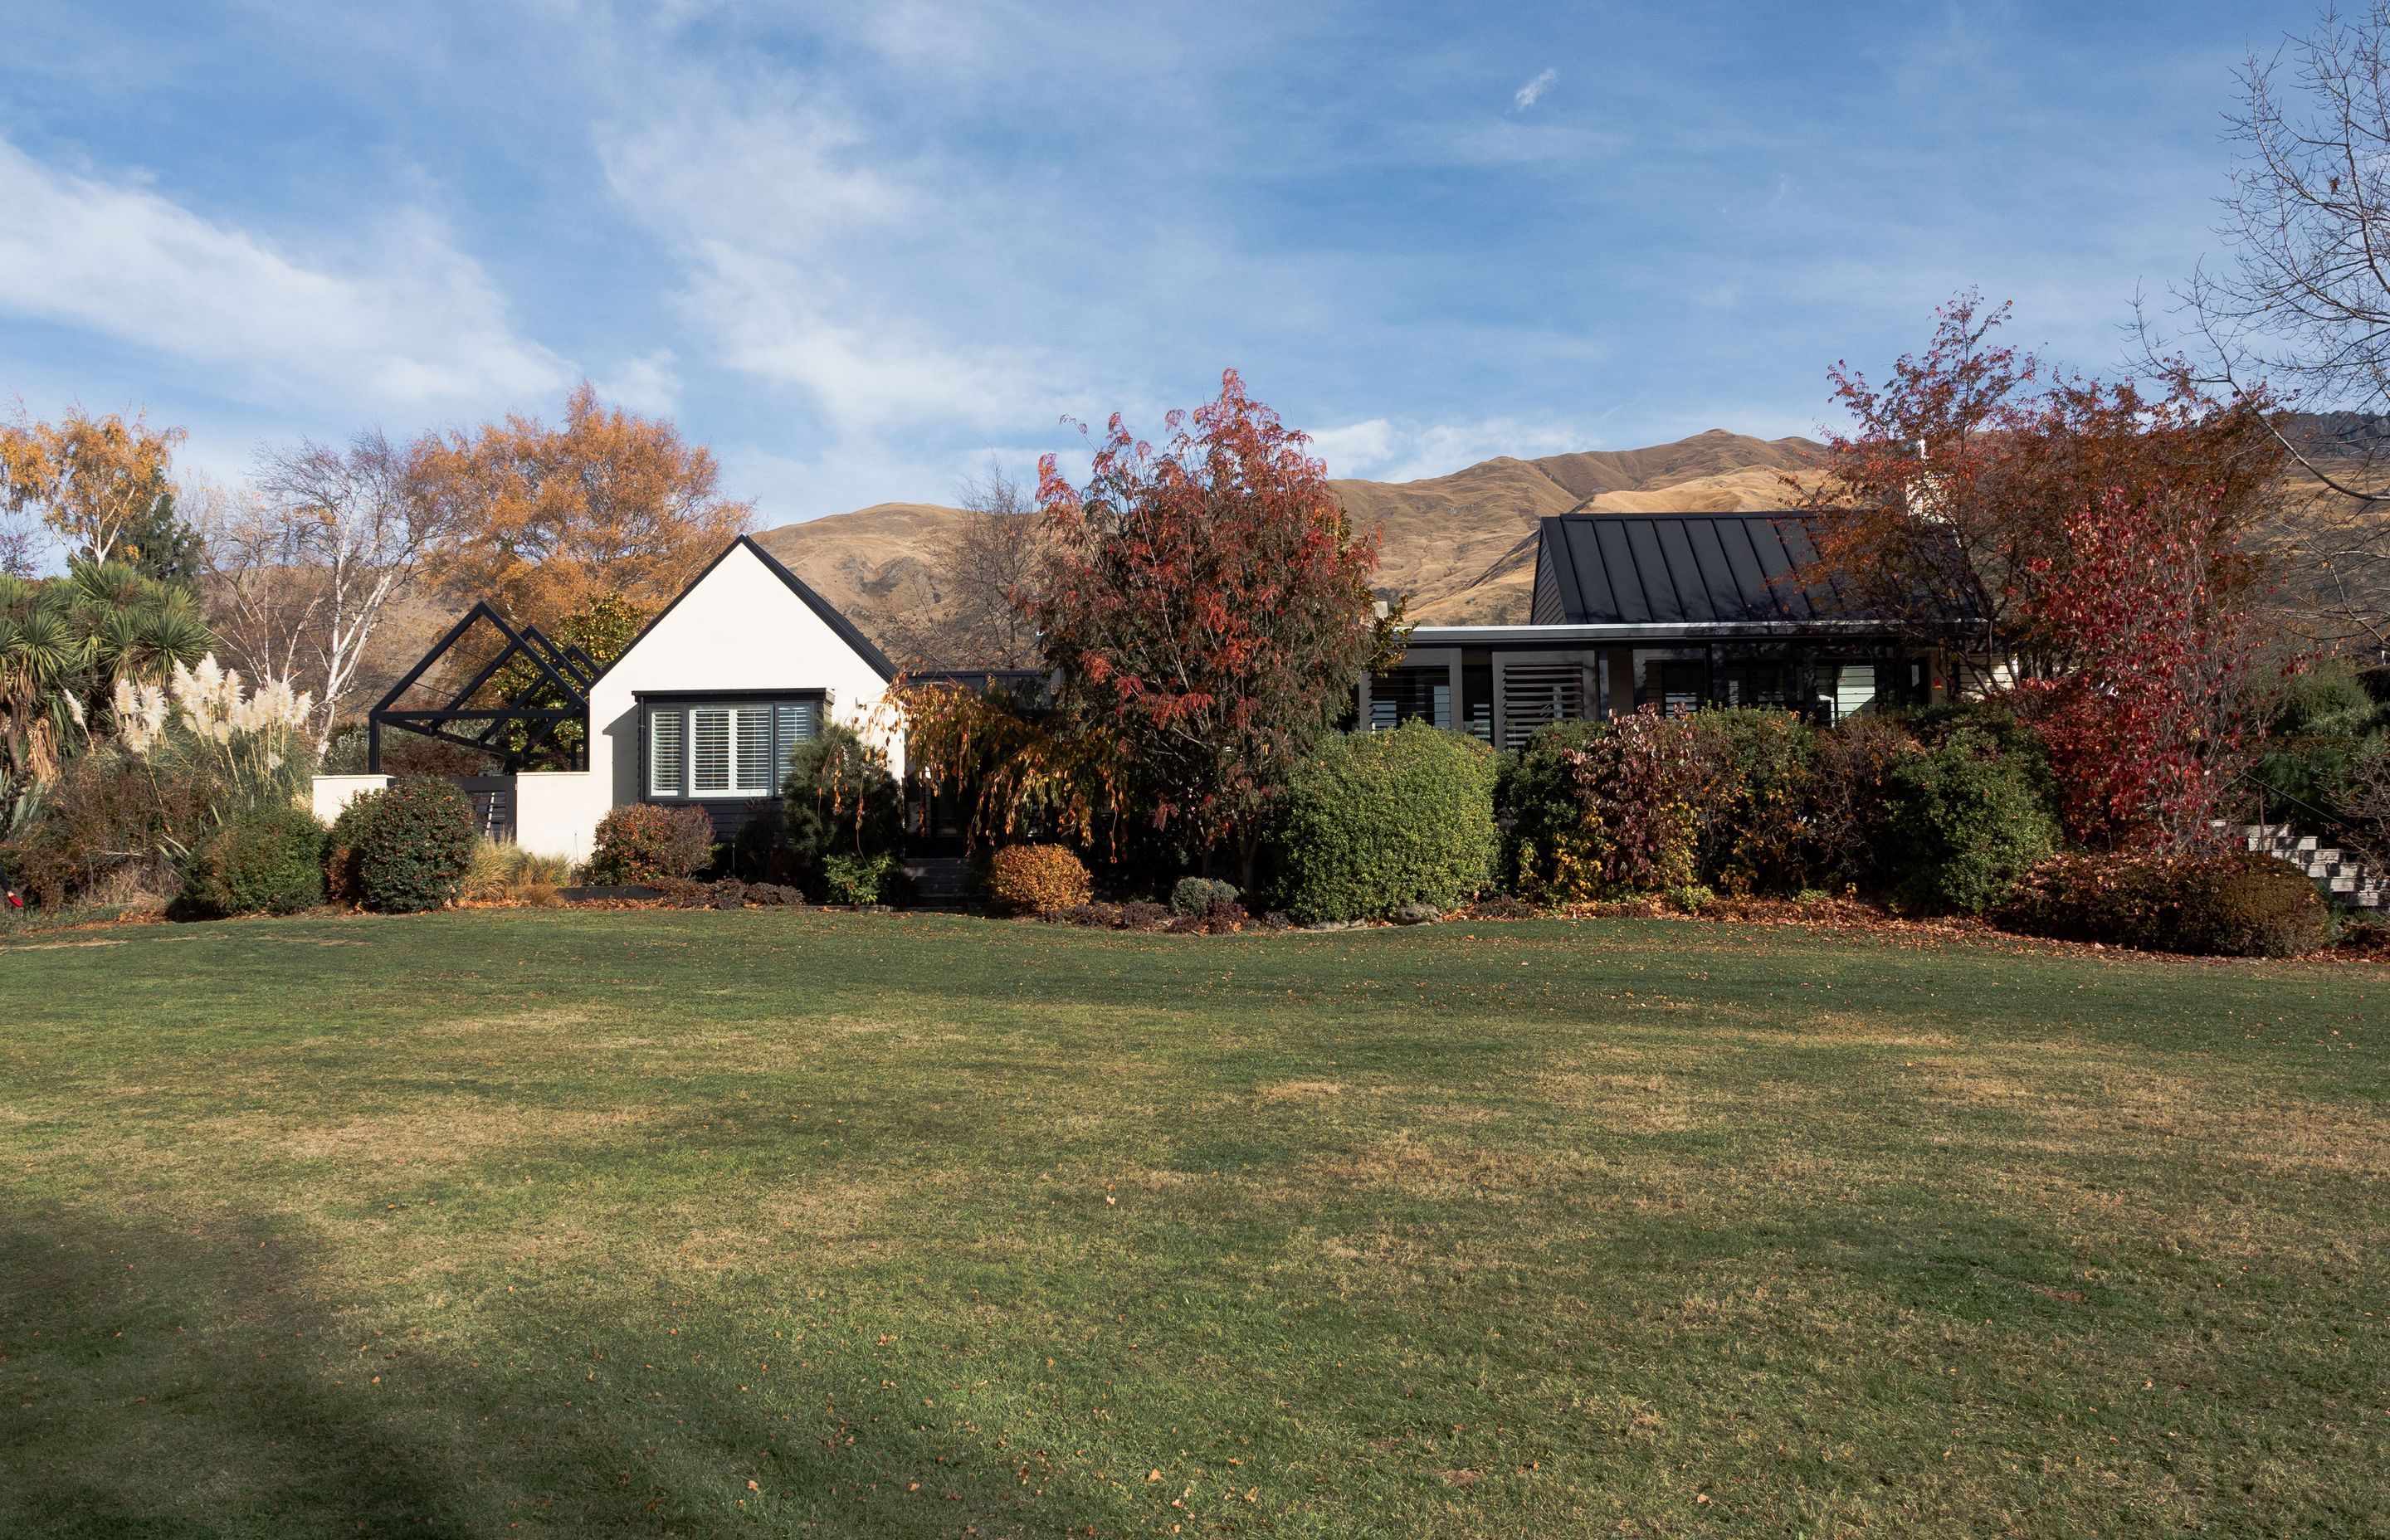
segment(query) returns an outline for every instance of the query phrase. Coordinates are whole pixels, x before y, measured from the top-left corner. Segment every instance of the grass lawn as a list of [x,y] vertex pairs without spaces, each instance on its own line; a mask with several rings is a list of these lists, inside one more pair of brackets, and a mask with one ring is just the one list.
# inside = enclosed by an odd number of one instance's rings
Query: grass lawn
[[1259,938],[1137,937],[954,918],[773,913],[487,912],[50,933],[0,947],[0,1534],[174,1536],[417,1534],[1262,1535],[2390,1534],[2390,969],[2175,961],[1684,922],[1536,922]]

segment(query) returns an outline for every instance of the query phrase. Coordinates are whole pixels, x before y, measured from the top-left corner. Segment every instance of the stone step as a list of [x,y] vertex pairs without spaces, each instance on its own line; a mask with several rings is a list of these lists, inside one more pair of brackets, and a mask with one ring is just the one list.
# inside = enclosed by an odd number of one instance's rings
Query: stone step
[[960,903],[970,882],[968,864],[960,858],[915,858],[905,863],[905,869],[912,879],[918,899],[928,904]]

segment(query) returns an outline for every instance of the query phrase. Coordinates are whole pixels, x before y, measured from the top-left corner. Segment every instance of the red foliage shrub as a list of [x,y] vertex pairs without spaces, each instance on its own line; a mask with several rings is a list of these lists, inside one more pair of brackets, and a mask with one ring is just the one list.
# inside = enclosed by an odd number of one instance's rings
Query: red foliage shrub
[[706,810],[693,805],[669,809],[650,803],[632,803],[612,809],[598,822],[589,869],[590,880],[602,884],[652,883],[688,878],[711,861],[714,843],[713,825]]

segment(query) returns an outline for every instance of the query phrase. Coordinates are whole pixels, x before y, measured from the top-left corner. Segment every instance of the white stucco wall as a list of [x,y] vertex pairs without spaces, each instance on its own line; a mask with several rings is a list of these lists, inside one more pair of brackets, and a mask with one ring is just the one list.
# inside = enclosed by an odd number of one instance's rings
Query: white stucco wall
[[536,854],[564,857],[577,864],[588,859],[597,825],[612,805],[610,780],[591,771],[522,772],[514,777],[516,845]]
[[[573,776],[519,776],[518,841],[527,849],[584,858],[596,823],[610,806],[640,801],[637,697],[640,693],[825,690],[830,716],[875,738],[901,775],[902,737],[874,715],[885,696],[888,682],[743,541],[700,580],[598,682],[591,692],[591,738],[586,786],[572,786]],[[575,832],[579,844],[535,843],[531,830],[534,817],[546,841]],[[533,814],[535,798],[553,810]]]
[[319,775],[314,776],[311,793],[311,806],[315,815],[328,827],[354,798],[365,791],[383,789],[392,784],[393,777],[384,775]]

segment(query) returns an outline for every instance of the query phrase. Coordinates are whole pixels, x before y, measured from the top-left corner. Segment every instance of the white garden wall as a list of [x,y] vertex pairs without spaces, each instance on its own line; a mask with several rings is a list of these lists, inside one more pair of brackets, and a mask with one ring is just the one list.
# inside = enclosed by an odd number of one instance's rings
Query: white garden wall
[[355,797],[366,791],[384,789],[392,783],[393,777],[384,775],[319,775],[314,777],[311,795],[311,806],[315,815],[328,827]]

